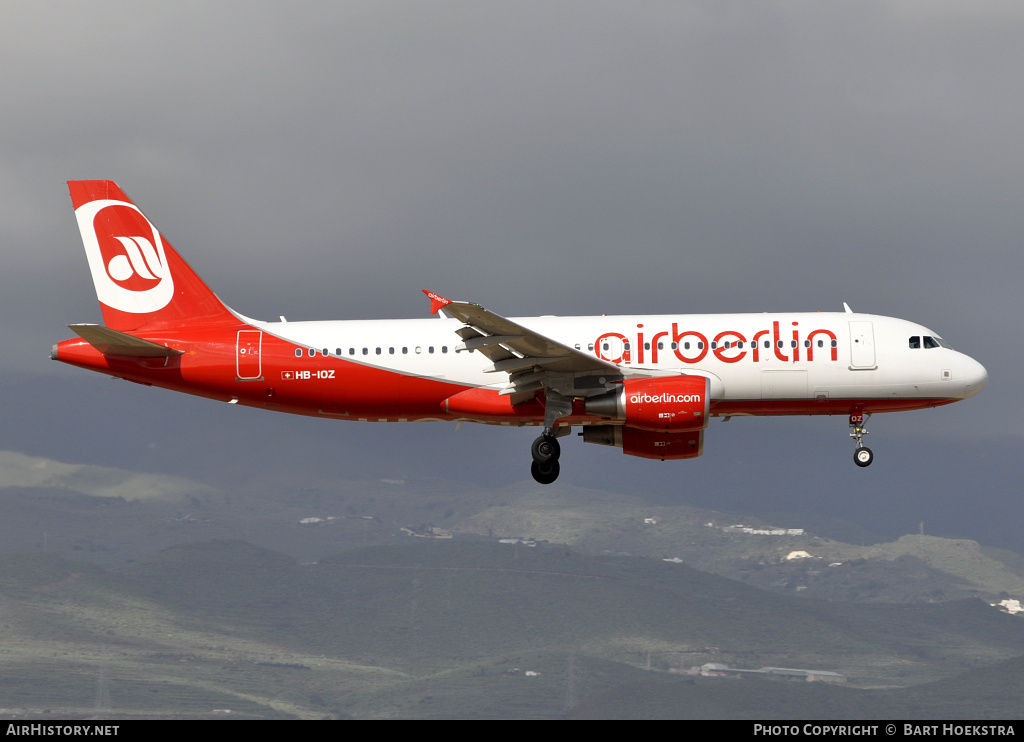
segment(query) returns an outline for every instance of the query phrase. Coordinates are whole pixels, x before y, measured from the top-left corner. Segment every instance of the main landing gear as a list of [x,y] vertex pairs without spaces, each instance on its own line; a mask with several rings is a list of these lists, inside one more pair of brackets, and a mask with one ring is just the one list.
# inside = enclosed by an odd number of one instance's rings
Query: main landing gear
[[868,448],[864,446],[862,440],[868,433],[864,426],[870,417],[870,413],[852,413],[849,417],[849,423],[852,430],[850,437],[854,439],[856,447],[854,454],[854,460],[857,466],[862,467],[868,467],[873,461],[873,452]]
[[541,484],[551,484],[557,479],[560,469],[558,460],[560,455],[560,445],[552,430],[546,428],[544,433],[533,442],[531,452],[533,459],[531,467],[531,474],[536,481]]

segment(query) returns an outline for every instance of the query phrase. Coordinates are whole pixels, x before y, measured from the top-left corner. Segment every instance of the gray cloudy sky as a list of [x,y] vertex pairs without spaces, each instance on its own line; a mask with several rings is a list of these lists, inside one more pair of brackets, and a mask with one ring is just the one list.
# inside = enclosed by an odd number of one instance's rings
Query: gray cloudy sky
[[[1024,6],[1017,2],[715,2],[393,2],[4,3],[0,37],[3,119],[0,171],[0,304],[5,318],[3,372],[8,379],[36,378],[36,388],[106,383],[46,360],[49,345],[69,335],[65,323],[100,319],[65,184],[71,178],[114,178],[229,305],[252,317],[304,319],[427,316],[421,287],[472,300],[506,315],[840,309],[844,299],[859,311],[899,316],[924,323],[987,366],[992,381],[981,397],[938,411],[879,417],[872,422],[878,484],[909,463],[897,447],[912,443],[936,453],[934,483],[983,467],[1018,497],[1015,462],[1024,429],[1016,340],[1024,228],[1024,85]],[[834,456],[819,468],[824,478],[853,476],[845,420],[739,421],[708,431],[705,460],[668,466],[628,460],[612,450],[574,451],[577,459],[650,480],[652,488],[692,475],[711,488],[719,471],[740,462],[785,474],[794,464],[778,454],[808,449],[824,436]],[[21,423],[31,453],[48,456],[46,437],[28,430],[35,424],[87,435],[90,422],[41,392],[30,422]],[[281,424],[350,451],[384,432],[301,421]],[[479,434],[515,472],[524,479],[530,435],[505,430]],[[115,398],[125,415],[175,404],[169,394],[133,390]],[[397,467],[407,446],[414,461],[423,433],[389,432]],[[176,458],[152,466],[191,468],[195,462]],[[104,463],[128,466],[111,448]],[[209,418],[230,412],[212,405]]]

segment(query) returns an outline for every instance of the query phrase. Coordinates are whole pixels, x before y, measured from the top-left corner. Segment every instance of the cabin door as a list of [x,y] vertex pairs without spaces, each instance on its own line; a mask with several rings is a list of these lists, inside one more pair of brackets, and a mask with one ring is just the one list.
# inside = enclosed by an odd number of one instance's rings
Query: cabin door
[[254,381],[262,378],[261,367],[261,354],[262,332],[257,330],[240,330],[237,335],[236,352],[236,359],[237,381]]
[[875,356],[875,350],[873,336],[873,327],[871,321],[849,321],[851,344],[851,369],[872,369],[877,368]]

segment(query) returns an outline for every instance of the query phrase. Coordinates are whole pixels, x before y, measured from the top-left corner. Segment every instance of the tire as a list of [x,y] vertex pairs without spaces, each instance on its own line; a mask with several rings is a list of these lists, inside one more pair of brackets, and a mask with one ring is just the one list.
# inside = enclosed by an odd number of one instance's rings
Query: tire
[[560,455],[560,445],[555,437],[543,435],[535,440],[532,445],[531,452],[534,462],[540,464],[544,464],[550,462],[557,462]]
[[560,467],[558,461],[552,461],[545,464],[540,464],[536,461],[531,464],[531,473],[533,477],[538,483],[546,485],[554,482],[557,478],[560,472]]
[[873,452],[868,447],[862,447],[855,450],[854,455],[854,460],[858,467],[868,467],[873,461]]

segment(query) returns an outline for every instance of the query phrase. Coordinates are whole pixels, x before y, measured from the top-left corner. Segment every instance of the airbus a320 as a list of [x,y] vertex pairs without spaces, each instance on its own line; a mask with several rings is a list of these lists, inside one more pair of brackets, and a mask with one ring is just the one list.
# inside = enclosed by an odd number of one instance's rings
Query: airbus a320
[[618,447],[627,455],[667,461],[701,457],[705,431],[712,416],[842,415],[848,418],[857,466],[871,465],[873,452],[862,443],[871,414],[937,407],[971,397],[988,383],[986,368],[922,325],[900,319],[852,312],[816,313],[708,314],[506,318],[475,304],[424,291],[438,319],[268,322],[247,318],[223,304],[117,185],[110,181],[69,181],[70,193],[105,324],[69,324],[77,336],[52,346],[52,359],[128,380],[249,407],[341,420],[390,422],[455,421],[543,428],[531,448],[531,476],[544,485],[555,481],[560,471],[560,439],[578,427],[584,442]]

